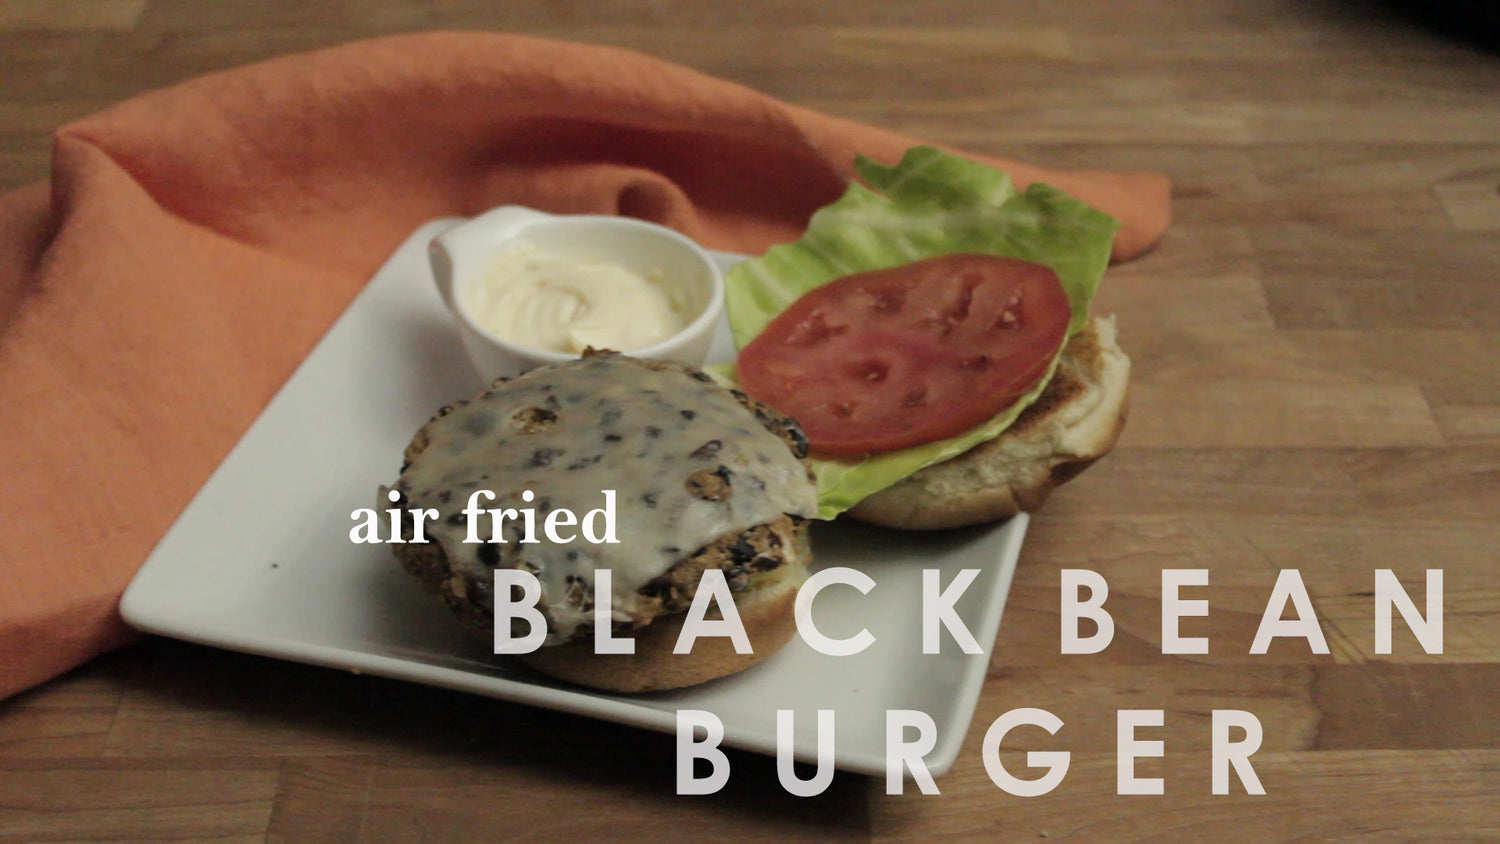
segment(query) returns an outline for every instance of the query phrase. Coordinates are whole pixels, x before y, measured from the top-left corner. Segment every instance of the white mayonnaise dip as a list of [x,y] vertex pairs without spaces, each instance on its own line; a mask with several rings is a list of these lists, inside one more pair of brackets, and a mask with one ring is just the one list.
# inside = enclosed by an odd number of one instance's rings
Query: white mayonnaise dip
[[514,343],[543,350],[577,354],[589,347],[627,352],[647,348],[681,331],[688,324],[683,305],[670,294],[663,278],[643,275],[616,264],[550,252],[524,241],[514,241],[494,256],[484,277],[469,289],[467,307],[470,316],[484,328]]

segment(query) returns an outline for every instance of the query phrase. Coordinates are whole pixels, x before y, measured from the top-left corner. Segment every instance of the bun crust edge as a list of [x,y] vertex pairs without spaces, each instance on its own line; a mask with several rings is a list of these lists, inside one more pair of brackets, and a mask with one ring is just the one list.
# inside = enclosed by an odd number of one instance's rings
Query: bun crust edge
[[[735,607],[751,644],[752,654],[737,654],[730,638],[718,636],[697,638],[689,654],[672,653],[687,614],[678,613],[658,618],[634,634],[634,654],[595,654],[592,638],[556,646],[545,646],[518,658],[533,669],[552,678],[600,690],[629,693],[665,690],[695,685],[742,671],[778,652],[795,634],[794,603],[799,586],[805,581],[811,556],[806,522],[797,525],[795,541],[788,548],[784,564],[766,574],[767,582],[756,584],[752,589],[735,595]],[[709,613],[711,619],[722,618],[717,611]]]
[[1078,474],[1114,447],[1128,416],[1128,382],[1131,362],[1117,344],[1114,318],[1094,317],[1069,341],[1052,380],[1040,397],[1000,436],[947,461],[929,466],[888,488],[866,498],[847,512],[850,517],[870,524],[901,529],[947,529],[999,520],[1040,507],[1055,488]]

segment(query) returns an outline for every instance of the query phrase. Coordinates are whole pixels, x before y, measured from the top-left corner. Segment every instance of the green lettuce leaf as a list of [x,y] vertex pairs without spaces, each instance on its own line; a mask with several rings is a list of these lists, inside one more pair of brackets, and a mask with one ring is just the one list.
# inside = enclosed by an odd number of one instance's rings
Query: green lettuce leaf
[[[802,238],[735,265],[726,273],[726,306],[735,344],[743,349],[772,319],[804,293],[834,278],[956,252],[986,253],[1046,264],[1058,274],[1072,306],[1071,334],[1087,323],[1090,303],[1107,266],[1117,221],[1047,185],[1035,184],[1019,193],[1006,173],[933,147],[915,147],[890,168],[861,156],[855,167],[868,187],[853,183],[840,199],[814,213]],[[1056,366],[1056,358],[1044,377],[1026,396],[989,421],[957,437],[854,459],[814,458],[813,467],[818,479],[820,518],[831,519],[864,498],[933,463],[947,460],[1001,433],[1040,395]]]

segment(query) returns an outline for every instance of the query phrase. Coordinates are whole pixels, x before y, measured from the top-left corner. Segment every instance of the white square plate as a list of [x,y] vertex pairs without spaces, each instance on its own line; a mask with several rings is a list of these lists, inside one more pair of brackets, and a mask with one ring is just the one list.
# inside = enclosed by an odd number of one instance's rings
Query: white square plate
[[[896,709],[925,711],[937,726],[937,743],[925,760],[933,776],[947,771],[957,754],[974,710],[1028,520],[1024,515],[988,528],[932,533],[904,533],[836,523],[814,526],[814,569],[848,565],[868,573],[878,584],[867,596],[842,585],[822,591],[812,611],[821,633],[841,639],[867,627],[876,642],[858,656],[823,656],[797,637],[780,653],[744,673],[690,689],[636,696],[605,695],[552,682],[476,643],[383,547],[349,542],[352,510],[375,505],[378,487],[395,479],[406,442],[439,406],[480,389],[427,268],[426,243],[453,219],[423,225],[387,262],[254,423],[151,554],[123,597],[122,614],[131,625],[148,632],[229,649],[446,687],[667,732],[675,731],[676,709],[707,709],[723,721],[726,745],[774,755],[778,708],[796,712],[795,752],[799,760],[816,761],[816,710],[835,710],[835,763],[840,769],[878,775],[885,771],[885,712]],[[955,609],[985,650],[969,656],[945,633],[940,655],[922,654],[921,571],[938,568],[944,587],[965,567],[981,570]],[[731,361],[735,349],[722,325],[711,361]],[[725,267],[737,256],[719,254]]]

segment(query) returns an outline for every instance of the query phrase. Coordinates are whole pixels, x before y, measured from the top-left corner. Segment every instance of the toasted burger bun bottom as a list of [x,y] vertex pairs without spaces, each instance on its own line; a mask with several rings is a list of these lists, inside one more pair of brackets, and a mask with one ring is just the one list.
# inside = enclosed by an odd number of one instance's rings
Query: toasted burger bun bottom
[[[735,607],[751,646],[752,653],[738,654],[731,639],[724,636],[699,636],[688,654],[673,653],[687,613],[660,617],[634,632],[634,652],[629,654],[596,654],[592,638],[555,646],[545,646],[519,657],[526,664],[549,677],[596,689],[627,693],[657,691],[694,685],[745,670],[778,651],[795,635],[794,604],[798,588],[806,580],[811,556],[806,522],[799,522],[791,541],[783,543],[784,562],[771,571],[756,574],[747,590],[735,594]],[[711,620],[723,617],[716,608],[706,616]]]
[[847,515],[864,522],[901,529],[941,529],[991,522],[1040,507],[1053,489],[1075,476],[1113,448],[1125,423],[1130,360],[1117,345],[1113,318],[1095,318],[1069,340],[1055,373],[1042,395],[1000,436],[947,461],[930,466],[859,502]]

